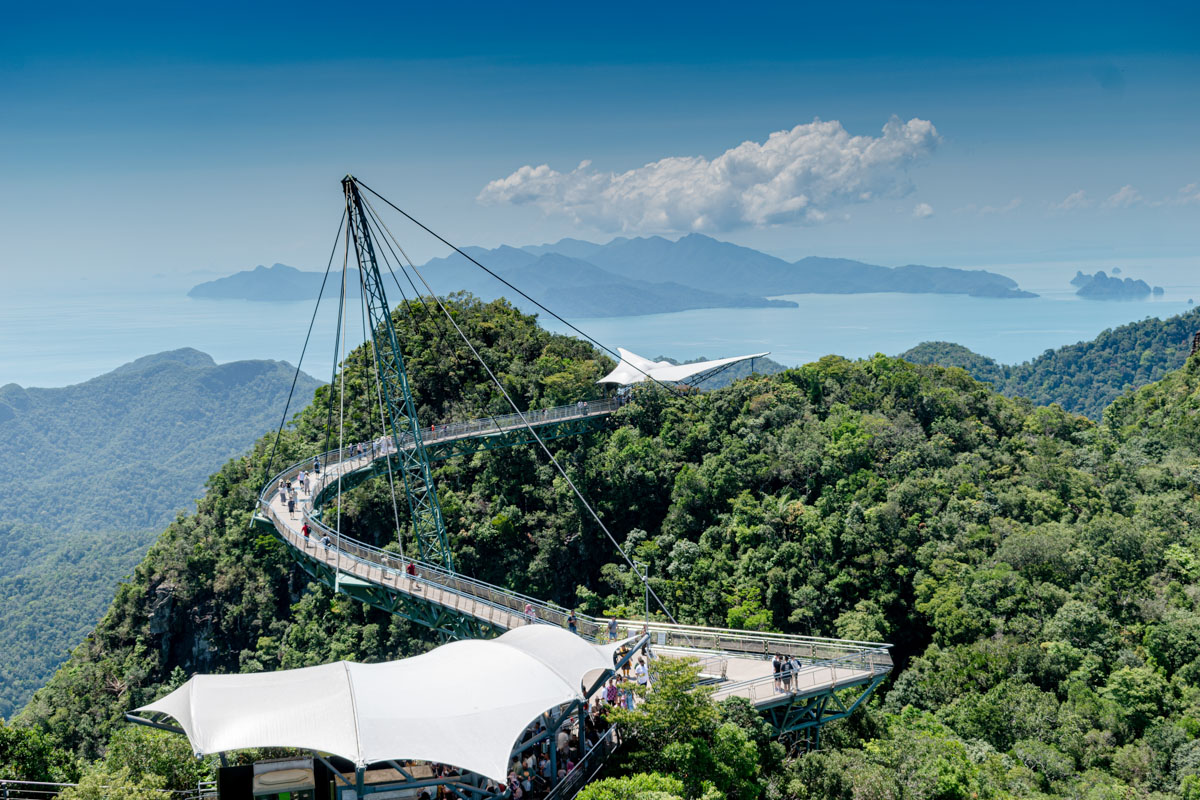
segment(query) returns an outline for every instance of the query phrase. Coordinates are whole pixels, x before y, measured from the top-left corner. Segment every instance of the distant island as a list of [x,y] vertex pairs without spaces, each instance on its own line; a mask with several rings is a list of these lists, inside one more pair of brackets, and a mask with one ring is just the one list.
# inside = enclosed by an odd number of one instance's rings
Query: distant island
[[[745,294],[711,292],[674,282],[655,283],[612,274],[584,261],[553,253],[530,259],[532,263],[519,268],[500,271],[504,278],[520,287],[537,301],[565,315],[577,317],[631,316],[706,308],[729,308],[798,307],[795,302]],[[278,263],[269,268],[263,266],[195,286],[188,293],[189,297],[262,301],[291,301],[317,298],[324,277],[323,273],[303,271]],[[471,281],[458,287],[438,286],[438,292],[448,293],[466,289],[485,299],[493,299],[503,294],[470,275]],[[326,282],[326,297],[340,292],[340,279],[335,276]],[[357,271],[349,276],[347,290],[350,296],[358,294]],[[536,310],[532,304],[517,296],[515,304],[527,310]],[[496,287],[507,288],[489,278]]]
[[[215,299],[235,299],[259,301],[293,301],[315,299],[320,291],[325,275],[321,272],[309,272],[276,262],[270,267],[259,265],[252,269],[196,285],[188,291],[188,297]],[[339,292],[340,271],[338,276],[331,276],[326,287],[327,293]],[[354,289],[357,293],[357,271],[354,271]]]
[[[793,262],[696,233],[674,241],[661,237],[617,238],[604,245],[570,238],[551,244],[493,248],[466,247],[463,251],[539,302],[569,317],[630,316],[710,308],[797,308],[797,303],[778,296],[791,294],[920,293],[956,294],[995,298],[1029,298],[1037,295],[1022,290],[1014,280],[993,272],[911,264],[892,268],[847,259],[809,257]],[[188,293],[191,298],[292,301],[316,298],[324,273],[303,271],[283,264],[259,267],[195,286]],[[535,310],[534,305],[457,254],[431,260],[419,269],[439,295],[466,290],[486,300],[506,295],[524,310]],[[325,292],[337,292],[337,281],[331,277]]]
[[[1107,275],[1104,271],[1097,271],[1093,276],[1077,270],[1076,276],[1069,282],[1077,288],[1076,294],[1087,299],[1106,300],[1128,300],[1143,299],[1149,295],[1159,296],[1165,293],[1161,286],[1150,287],[1145,281],[1128,278],[1123,279]],[[1120,272],[1120,268],[1113,268],[1114,275]]]

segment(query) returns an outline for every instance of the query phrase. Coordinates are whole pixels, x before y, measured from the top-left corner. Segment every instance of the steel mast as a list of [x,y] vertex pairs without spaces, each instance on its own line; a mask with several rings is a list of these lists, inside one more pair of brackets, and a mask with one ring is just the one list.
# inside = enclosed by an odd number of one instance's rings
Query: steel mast
[[[348,174],[342,181],[349,223],[348,228],[353,242],[371,327],[375,359],[396,453],[404,483],[414,531],[421,559],[454,571],[453,562],[447,539],[444,522],[410,387],[402,354],[378,263],[374,244],[356,179]],[[409,447],[401,440],[404,435],[412,436],[413,446]]]

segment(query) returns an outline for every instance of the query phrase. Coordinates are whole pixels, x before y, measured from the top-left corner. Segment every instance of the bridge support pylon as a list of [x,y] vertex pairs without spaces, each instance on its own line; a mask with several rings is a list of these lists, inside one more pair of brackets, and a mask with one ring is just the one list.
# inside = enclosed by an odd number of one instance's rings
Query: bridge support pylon
[[825,724],[849,717],[874,691],[888,675],[880,674],[858,686],[843,687],[810,694],[800,693],[784,698],[777,704],[760,706],[760,712],[777,736],[802,744],[802,749],[809,750],[819,748],[821,727]]

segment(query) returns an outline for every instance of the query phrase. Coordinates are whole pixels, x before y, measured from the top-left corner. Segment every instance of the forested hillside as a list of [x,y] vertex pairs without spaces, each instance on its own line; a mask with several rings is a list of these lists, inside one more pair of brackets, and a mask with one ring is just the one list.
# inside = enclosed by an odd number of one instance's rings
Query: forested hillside
[[[132,570],[161,529],[180,512],[189,512],[209,473],[279,423],[295,369],[279,361],[242,361],[218,365],[207,355],[191,348],[147,356],[82,384],[59,388],[24,388],[10,383],[0,390],[0,717],[11,716],[41,686],[107,608],[117,581]],[[308,397],[318,382],[302,373],[297,386]]]
[[[879,698],[852,721],[828,728],[821,751],[785,761],[749,713],[692,699],[676,725],[633,719],[621,772],[658,772],[594,791],[591,797],[632,797],[630,786],[678,797],[865,798],[1194,798],[1200,787],[1200,448],[1200,358],[1113,405],[1102,423],[1001,395],[962,372],[880,356],[855,363],[837,357],[700,395],[676,397],[646,386],[602,434],[557,442],[560,458],[613,531],[648,565],[656,589],[683,621],[895,642],[898,670]],[[380,661],[426,648],[429,638],[409,625],[307,583],[280,544],[249,527],[253,501],[269,469],[266,438],[212,477],[197,513],[172,523],[115,598],[107,615],[3,736],[37,738],[54,758],[102,756],[123,712],[151,700],[196,671],[277,669],[347,658]],[[450,460],[436,474],[460,571],[592,612],[639,608],[640,589],[563,485],[532,449],[515,449]],[[484,304],[459,298],[457,317],[517,397],[533,406],[556,404],[588,392],[610,364],[587,345],[548,333],[500,302]],[[445,352],[421,311],[400,310],[396,321],[416,357],[410,364],[423,422],[501,409],[477,368]],[[344,501],[344,531],[380,543],[391,513],[382,485],[366,485]],[[283,461],[319,450],[330,387],[322,387],[285,438]],[[360,351],[345,366],[354,437],[370,435]],[[123,762],[109,750],[107,770]]]
[[1200,312],[1200,308],[1165,320],[1150,318],[1105,331],[1092,340],[1047,351],[1033,360],[1017,365],[1004,365],[959,345],[946,342],[925,342],[899,356],[914,363],[961,367],[978,379],[989,382],[1005,395],[1025,397],[1040,405],[1059,404],[1067,410],[1099,420],[1105,408],[1121,394],[1156,380],[1182,365],[1189,351],[1192,335],[1200,330]]

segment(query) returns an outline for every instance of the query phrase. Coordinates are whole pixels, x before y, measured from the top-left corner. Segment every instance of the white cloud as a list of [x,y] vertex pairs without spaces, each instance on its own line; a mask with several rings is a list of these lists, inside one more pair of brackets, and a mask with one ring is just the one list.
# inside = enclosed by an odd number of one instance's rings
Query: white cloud
[[1009,213],[1020,207],[1023,201],[1021,197],[1013,197],[1010,201],[1001,206],[985,205],[981,207],[973,203],[969,203],[965,206],[955,209],[955,214],[962,213],[976,214],[981,216],[1005,214]]
[[1196,183],[1192,183],[1180,188],[1174,201],[1176,204],[1183,204],[1200,203],[1200,184]]
[[912,188],[903,167],[933,152],[940,140],[933,123],[915,118],[905,123],[894,116],[883,128],[880,137],[852,136],[836,121],[817,121],[770,134],[765,143],[747,141],[711,160],[697,156],[671,156],[622,173],[594,171],[587,160],[566,174],[546,166],[525,165],[506,177],[489,182],[476,199],[485,204],[537,205],[548,213],[563,213],[578,221],[611,231],[722,231],[741,227],[786,224],[820,224],[841,206],[907,193]]
[[1052,206],[1058,210],[1067,211],[1079,208],[1083,208],[1091,205],[1091,201],[1087,196],[1085,190],[1081,189],[1070,194],[1061,202]]
[[1103,205],[1107,208],[1128,208],[1143,201],[1141,194],[1131,185],[1125,185],[1120,189],[1105,200]]
[[1022,201],[1021,197],[1014,197],[1007,203],[1001,206],[996,206],[986,205],[979,209],[980,215],[999,214],[1005,214],[1015,210],[1021,205]]
[[923,202],[916,205],[913,210],[912,216],[917,219],[922,219],[927,218],[933,215],[934,211],[928,203]]

